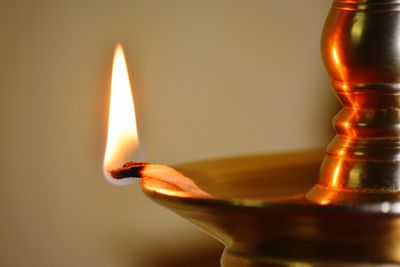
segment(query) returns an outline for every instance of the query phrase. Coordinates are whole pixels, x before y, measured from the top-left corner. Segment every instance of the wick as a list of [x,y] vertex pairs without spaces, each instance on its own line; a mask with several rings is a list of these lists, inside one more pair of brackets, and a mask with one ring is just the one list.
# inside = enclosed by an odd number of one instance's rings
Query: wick
[[126,163],[120,168],[109,170],[108,171],[112,177],[116,179],[131,178],[142,178],[142,173],[141,175],[142,170],[150,163],[142,162],[136,162],[132,161]]

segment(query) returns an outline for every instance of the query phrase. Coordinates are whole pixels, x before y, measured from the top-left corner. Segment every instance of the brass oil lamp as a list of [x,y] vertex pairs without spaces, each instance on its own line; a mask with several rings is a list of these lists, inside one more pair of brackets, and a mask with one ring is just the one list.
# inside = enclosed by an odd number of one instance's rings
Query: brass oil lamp
[[193,196],[150,179],[142,181],[142,189],[152,199],[199,226],[225,244],[225,249],[221,261],[222,267],[246,267],[287,266],[297,267],[326,266],[400,266],[400,13],[400,0],[334,0],[322,34],[322,56],[332,81],[332,85],[344,107],[333,121],[337,134],[329,146],[318,175],[323,152],[313,151],[274,155],[265,155],[224,159],[183,164],[175,167],[213,197]]

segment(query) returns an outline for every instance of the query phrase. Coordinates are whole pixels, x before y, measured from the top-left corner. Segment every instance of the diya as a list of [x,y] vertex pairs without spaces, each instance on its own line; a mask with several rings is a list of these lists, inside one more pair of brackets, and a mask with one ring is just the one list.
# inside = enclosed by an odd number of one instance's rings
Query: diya
[[230,158],[182,164],[174,167],[178,172],[168,168],[155,171],[146,164],[135,170],[142,179],[142,190],[153,200],[199,226],[223,243],[226,247],[220,263],[224,267],[302,266],[400,266],[400,0],[334,0],[322,34],[322,56],[336,93],[344,107],[333,120],[337,135],[329,146],[321,165],[323,151],[312,151]]

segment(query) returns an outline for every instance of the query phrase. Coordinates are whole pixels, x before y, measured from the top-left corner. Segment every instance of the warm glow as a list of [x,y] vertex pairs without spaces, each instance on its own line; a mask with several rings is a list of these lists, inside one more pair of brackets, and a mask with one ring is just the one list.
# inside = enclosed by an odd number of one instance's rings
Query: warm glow
[[[116,181],[108,174],[107,170],[121,167],[123,163],[132,160],[140,160],[132,157],[140,151],[133,99],[128,72],[122,45],[118,44],[116,47],[113,61],[111,87],[109,116],[107,142],[104,159],[104,174],[109,181],[116,183]],[[124,178],[123,183],[128,182]]]
[[341,69],[342,71],[341,66],[342,68],[341,64],[342,65],[338,55],[338,53],[335,45],[332,50],[332,56],[336,65],[340,68],[338,68],[340,72]]
[[[332,178],[331,185],[333,187],[338,187],[339,180],[339,176],[341,172],[343,162],[343,158],[340,158],[336,166],[335,167]],[[340,151],[343,152],[343,151],[344,150]]]
[[351,137],[347,137],[341,149],[338,154],[340,156],[337,162],[332,176],[331,185],[333,187],[339,187],[340,177],[342,169],[343,164],[345,157],[346,150],[351,141]]

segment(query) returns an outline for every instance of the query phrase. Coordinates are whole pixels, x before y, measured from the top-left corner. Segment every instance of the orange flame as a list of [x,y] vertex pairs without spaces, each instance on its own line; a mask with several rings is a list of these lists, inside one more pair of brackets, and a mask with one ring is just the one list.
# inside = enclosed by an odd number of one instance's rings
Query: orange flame
[[109,175],[108,170],[121,167],[125,162],[136,159],[132,157],[140,151],[133,99],[131,89],[129,77],[126,63],[122,45],[118,43],[115,49],[112,71],[110,103],[107,142],[104,159],[103,167],[104,175],[110,182],[119,184],[127,182],[126,178],[118,182]]

